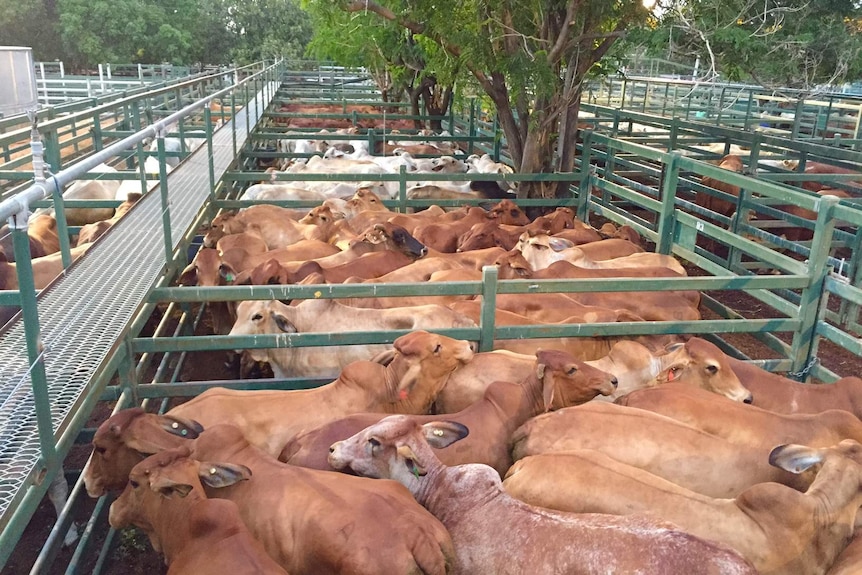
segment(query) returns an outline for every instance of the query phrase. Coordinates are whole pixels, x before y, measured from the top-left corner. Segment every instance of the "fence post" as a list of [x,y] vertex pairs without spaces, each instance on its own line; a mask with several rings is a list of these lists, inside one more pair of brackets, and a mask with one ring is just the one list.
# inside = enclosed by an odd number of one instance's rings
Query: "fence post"
[[480,315],[480,335],[478,349],[479,352],[483,352],[492,351],[494,342],[496,298],[498,278],[498,268],[495,266],[484,266],[482,269],[482,299]]
[[682,156],[680,152],[674,151],[669,154],[669,158],[665,166],[662,188],[661,205],[661,211],[659,215],[657,244],[655,252],[667,255],[672,253],[675,218],[675,199],[679,176],[679,166]]
[[807,374],[806,368],[813,358],[817,348],[816,341],[817,335],[816,330],[820,301],[823,296],[825,279],[828,273],[827,260],[831,244],[835,223],[832,215],[835,207],[839,202],[839,198],[832,196],[821,196],[817,201],[815,209],[817,213],[814,234],[808,259],[808,269],[809,285],[802,290],[799,304],[800,326],[793,336],[791,351],[792,372],[798,375],[797,379],[804,380]]
[[406,192],[407,185],[406,178],[406,166],[402,164],[399,167],[399,209],[400,213],[407,213],[406,201],[407,197]]
[[28,235],[28,215],[25,211],[9,218],[8,222],[12,235],[14,252],[16,257],[20,300],[24,325],[29,365],[29,372],[34,399],[38,431],[43,467],[52,470],[56,468],[57,458],[49,398],[47,390],[47,379],[44,362],[44,345],[41,339],[41,335]]
[[210,196],[210,201],[213,202],[217,199],[215,194],[216,182],[214,169],[213,148],[213,131],[211,113],[209,106],[204,107],[204,118],[207,143],[208,168]]
[[592,191],[591,152],[592,139],[594,131],[590,130],[583,131],[580,171],[581,177],[579,188],[577,203],[577,217],[583,222],[588,222],[589,212],[589,204]]
[[160,191],[162,210],[162,219],[163,225],[166,261],[169,265],[172,260],[173,246],[170,218],[170,204],[168,192],[168,185],[166,165],[164,134],[157,134],[157,146],[159,166]]

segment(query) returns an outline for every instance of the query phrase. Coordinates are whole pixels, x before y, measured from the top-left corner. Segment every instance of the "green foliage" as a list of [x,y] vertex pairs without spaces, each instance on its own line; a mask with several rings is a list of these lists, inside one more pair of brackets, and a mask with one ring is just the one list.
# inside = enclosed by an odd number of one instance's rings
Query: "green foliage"
[[33,48],[34,59],[44,61],[62,58],[63,51],[58,36],[56,7],[53,1],[39,0],[0,0],[0,45],[9,46],[29,46]]
[[768,86],[813,89],[820,83],[838,83],[862,77],[862,10],[855,0],[810,0],[804,3],[787,0],[768,0],[764,1],[734,0],[715,2],[704,0],[678,0],[665,11],[656,29],[642,36],[643,45],[655,55],[686,58],[692,61],[696,55],[708,66],[713,63],[723,79],[749,81]]

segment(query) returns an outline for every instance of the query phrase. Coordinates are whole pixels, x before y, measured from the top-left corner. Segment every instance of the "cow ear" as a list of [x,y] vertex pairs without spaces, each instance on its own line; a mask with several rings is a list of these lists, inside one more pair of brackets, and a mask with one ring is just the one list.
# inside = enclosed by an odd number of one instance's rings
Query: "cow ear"
[[576,246],[573,242],[564,238],[549,237],[549,245],[553,251],[560,251],[564,249],[570,248]]
[[233,266],[226,262],[222,262],[219,267],[219,275],[223,280],[227,282],[232,283],[236,280],[237,273]]
[[283,315],[275,312],[271,312],[271,316],[280,330],[287,333],[296,333],[297,331],[296,327]]
[[455,442],[462,439],[468,435],[469,431],[467,427],[459,423],[451,421],[436,421],[427,423],[422,426],[424,436],[430,445],[436,449],[442,449]]
[[228,487],[242,481],[250,479],[252,475],[251,471],[248,467],[241,465],[225,463],[219,463],[201,462],[199,468],[199,476],[202,482],[209,487],[218,488]]
[[194,262],[192,262],[182,271],[178,279],[178,285],[185,285],[183,286],[196,285],[197,283],[197,271],[196,266]]
[[384,366],[388,366],[395,358],[398,354],[398,351],[394,349],[391,349],[380,353],[373,357],[370,361],[380,364]]
[[192,490],[193,486],[189,484],[181,483],[175,481],[167,477],[160,476],[160,477],[150,481],[150,488],[155,492],[167,497],[169,497],[175,494],[182,498],[186,497]]
[[668,352],[674,352],[678,350],[685,345],[684,343],[680,342],[679,343],[675,343],[669,344],[663,349]]
[[800,445],[790,444],[784,444],[773,449],[769,456],[769,463],[774,466],[795,474],[800,474],[807,470],[813,466],[822,462],[824,454],[823,450]]
[[204,429],[202,425],[196,421],[178,417],[168,414],[163,416],[159,416],[159,421],[163,430],[174,435],[189,439],[196,439]]
[[417,477],[426,475],[426,470],[417,463],[416,456],[410,447],[406,445],[401,445],[397,447],[397,454],[403,458],[409,472]]
[[546,365],[539,363],[536,369],[536,375],[539,381],[542,382],[542,392],[543,404],[545,412],[550,411],[553,403],[555,392],[555,381],[553,377],[545,377],[546,373]]

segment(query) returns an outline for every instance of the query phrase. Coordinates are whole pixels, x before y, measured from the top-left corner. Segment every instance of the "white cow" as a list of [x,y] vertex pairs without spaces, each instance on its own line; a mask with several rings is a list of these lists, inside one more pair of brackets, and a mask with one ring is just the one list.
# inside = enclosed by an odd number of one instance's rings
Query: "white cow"
[[[401,329],[407,330],[476,327],[475,323],[467,317],[444,306],[434,304],[401,308],[378,309],[349,307],[330,300],[305,300],[294,307],[274,301],[244,301],[237,306],[237,320],[229,335],[288,334],[318,332],[367,331]],[[253,360],[269,362],[276,377],[336,377],[342,368],[353,361],[363,360],[390,349],[392,345],[380,344],[365,345],[266,349],[249,350]]]

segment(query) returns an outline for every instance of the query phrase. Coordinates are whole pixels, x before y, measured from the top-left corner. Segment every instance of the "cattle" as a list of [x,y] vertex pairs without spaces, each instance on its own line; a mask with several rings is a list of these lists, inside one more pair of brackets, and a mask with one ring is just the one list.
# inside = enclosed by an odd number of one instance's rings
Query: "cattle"
[[[473,321],[442,306],[433,304],[400,308],[376,309],[351,307],[329,300],[306,300],[292,307],[274,300],[270,301],[248,301],[239,303],[236,310],[237,320],[229,335],[283,334],[340,331],[349,325],[351,331],[367,331],[393,329],[412,330],[442,328],[476,327]],[[383,343],[351,346],[333,346],[321,348],[263,349],[250,350],[251,357],[257,361],[268,361],[276,377],[334,376],[348,364],[374,355],[388,348]]]
[[109,219],[84,225],[80,228],[77,239],[77,245],[82,245],[93,242],[103,235],[125,215],[142,197],[141,193],[137,192],[133,192],[128,194],[122,203],[117,207],[113,216]]
[[333,382],[315,389],[284,391],[237,391],[220,388],[209,390],[170,411],[171,415],[195,420],[205,425],[232,423],[240,427],[250,442],[276,456],[290,438],[304,429],[317,427],[335,418],[358,412],[426,413],[452,371],[471,360],[473,354],[469,343],[422,331],[417,331],[397,339],[394,345],[395,354],[386,366],[370,361],[357,361],[347,365]]
[[[178,279],[178,285],[211,287],[233,284],[236,279],[236,271],[234,267],[223,260],[218,250],[210,248],[201,248],[192,261],[181,273]],[[206,304],[214,334],[225,335],[229,333],[233,324],[236,320],[235,310],[233,302],[213,301]]]
[[[609,396],[598,395],[594,401],[610,400],[640,388],[658,385],[670,380],[702,388],[737,401],[746,401],[752,395],[739,381],[724,359],[724,354],[714,345],[699,338],[690,338],[685,344],[677,343],[655,354],[643,345],[631,340],[619,340],[614,343],[606,356],[585,363],[615,376],[618,381],[617,389]],[[490,383],[497,378],[513,381],[521,381],[530,370],[531,356],[503,351],[476,354],[471,362],[455,371],[435,401],[435,413],[452,413],[460,410],[479,398]],[[459,303],[451,307],[462,309]]]
[[616,342],[607,355],[590,363],[597,368],[617,374],[619,385],[615,393],[605,399],[612,401],[639,389],[648,388],[671,381],[705,390],[725,397],[731,400],[750,404],[754,400],[751,392],[743,386],[725,360],[725,356],[716,345],[700,338],[693,337],[684,343],[675,343],[656,354],[635,341],[623,340]]
[[747,362],[727,357],[727,362],[744,385],[751,390],[754,395],[753,405],[776,413],[795,414],[816,413],[831,409],[840,409],[850,412],[862,419],[862,377],[846,377],[829,384],[812,384],[800,383],[767,371]]
[[561,513],[530,506],[506,495],[496,472],[486,465],[472,464],[449,467],[440,462],[431,446],[440,449],[467,436],[469,430],[461,424],[443,421],[420,424],[410,416],[388,417],[348,439],[333,445],[329,458],[334,468],[349,468],[363,476],[394,479],[407,487],[418,501],[442,521],[451,535],[456,553],[453,573],[529,573],[540,574],[563,573],[756,573],[747,563],[730,550],[646,519]]
[[[713,195],[705,192],[698,192],[696,196],[696,204],[706,209],[721,215],[728,217],[736,211],[736,203]],[[702,178],[701,182],[703,185],[714,189],[736,198],[739,196],[740,190],[739,186],[733,185],[707,176]],[[733,172],[742,174],[744,167],[741,159],[738,155],[728,154],[719,161],[718,166],[723,169]]]
[[334,216],[323,214],[322,222],[326,225],[300,224],[290,218],[290,213],[287,209],[269,205],[256,205],[237,213],[225,212],[213,219],[211,226],[204,236],[203,245],[207,247],[215,247],[217,241],[223,236],[252,230],[259,235],[266,243],[269,249],[275,249],[284,247],[304,239],[327,241],[334,221]]
[[[114,200],[121,180],[98,179],[76,181],[62,193],[64,200]],[[65,208],[64,212],[68,226],[79,226],[111,218],[114,213],[114,208]],[[102,174],[117,174],[117,170],[105,164],[99,164],[90,170],[91,173]]]
[[707,540],[716,541],[735,549],[761,573],[780,575],[824,575],[853,534],[854,519],[862,501],[862,446],[854,440],[845,440],[837,445],[824,448],[783,444],[770,451],[769,463],[792,473],[798,473],[819,465],[815,480],[804,494],[775,482],[753,485],[734,499],[714,499],[691,492],[636,468],[624,465],[597,453],[580,452],[568,454],[540,456],[519,461],[508,474],[504,486],[510,494],[531,504],[566,511],[581,513],[643,514],[670,521],[685,531]]
[[[27,232],[30,248],[30,258],[39,258],[59,251],[60,247],[56,220],[53,215],[43,214],[31,216],[28,223]],[[16,262],[11,231],[7,225],[3,225],[0,229],[0,260],[12,263]]]
[[853,186],[858,188],[862,186],[862,174],[859,169],[846,168],[818,162],[807,162],[805,165],[804,173],[816,176],[835,174],[856,174],[860,176],[860,181],[851,181],[843,179],[830,181],[826,179],[808,180],[801,182],[801,187],[812,192],[817,192],[826,188],[832,188],[839,182]]
[[[568,298],[581,304],[610,309],[625,309],[646,320],[665,321],[699,320],[701,315],[698,309],[700,294],[696,291],[628,292],[601,292],[566,293]],[[543,270],[534,271],[519,252],[510,252],[497,260],[500,279],[561,279],[565,278],[592,279],[619,277],[681,277],[678,273],[668,268],[656,267],[608,269],[588,269],[575,266],[567,262],[556,262]],[[539,294],[530,294],[531,298]]]
[[849,438],[862,441],[862,421],[846,411],[830,410],[815,414],[799,414],[791,415],[777,414],[752,406],[744,406],[685,384],[672,382],[655,388],[635,391],[617,400],[619,404],[646,410],[667,416],[740,445],[749,446],[773,446],[783,442],[803,443],[815,447],[822,447],[836,444],[843,439]]
[[414,237],[425,245],[439,252],[454,253],[457,249],[458,238],[475,224],[484,222],[494,218],[483,209],[478,207],[469,208],[467,216],[454,222],[440,223],[435,222],[416,227],[413,233]]
[[768,465],[768,454],[775,445],[745,448],[670,418],[644,410],[599,402],[588,403],[541,415],[528,421],[513,434],[513,458],[517,461],[527,456],[578,449],[594,449],[619,461],[645,470],[701,494],[719,498],[735,497],[754,484],[773,481],[801,490],[806,489],[813,478],[810,474],[796,475]]
[[217,499],[208,499],[201,482],[213,488],[225,487],[251,477],[251,471],[243,466],[219,463],[202,463],[189,458],[189,448],[178,448],[152,455],[135,466],[129,474],[129,482],[122,494],[110,507],[109,522],[113,528],[120,529],[133,525],[142,529],[147,533],[155,549],[164,553],[169,575],[192,575],[209,572],[226,572],[251,575],[288,575],[285,571],[267,555],[261,544],[253,538],[242,521],[235,502]]
[[[35,289],[40,290],[45,288],[59,275],[65,271],[60,252],[33,259],[31,263],[33,271],[33,278]],[[17,272],[17,263],[11,263],[0,261],[0,290],[15,290],[19,288]],[[73,262],[85,254],[92,244],[86,244],[71,248],[71,258]]]
[[827,575],[855,575],[862,571],[862,534],[862,529],[857,529],[851,541],[839,555],[827,572]]
[[321,192],[314,190],[308,190],[297,186],[286,184],[268,184],[255,184],[246,189],[240,197],[240,201],[262,201],[285,200],[317,201],[324,202],[328,197]]
[[523,232],[555,234],[567,231],[575,234],[577,240],[571,240],[577,245],[601,240],[599,234],[592,228],[580,222],[575,223],[573,214],[569,208],[557,208],[553,214],[541,216],[526,226],[507,226],[496,221],[482,222],[475,224],[466,232],[458,238],[457,251],[467,251],[495,246],[508,250],[513,250]]
[[[609,395],[616,386],[616,378],[560,352],[541,350],[536,353],[531,371],[520,384],[496,380],[486,389],[482,398],[456,414],[446,415],[447,420],[457,422],[474,430],[468,437],[454,445],[437,451],[438,456],[444,464],[481,463],[491,466],[502,476],[512,464],[509,439],[513,431],[530,417],[549,410],[583,403],[598,395]],[[336,441],[346,439],[383,418],[385,414],[356,414],[298,435],[286,445],[279,459],[289,463],[319,469],[331,469],[326,457],[328,447]],[[438,415],[416,416],[421,423],[434,421]]]
[[[217,489],[206,488],[208,496],[228,499],[236,503],[245,524],[271,557],[290,573],[378,574],[383,573],[430,573],[443,575],[454,553],[451,540],[444,527],[415,501],[403,487],[393,482],[373,482],[341,474],[304,469],[283,464],[248,443],[236,427],[219,424],[204,431],[196,423],[145,413],[138,408],[119,412],[100,425],[93,439],[94,451],[84,475],[87,492],[94,497],[125,486],[132,467],[150,454],[188,445],[195,460],[223,462],[247,467],[253,473],[249,480]],[[379,553],[380,541],[386,541],[386,553]]]
[[[523,234],[515,248],[522,253],[525,259],[534,270],[544,269],[557,261],[564,260],[583,268],[600,268],[609,269],[620,268],[663,267],[671,269],[681,275],[686,275],[685,270],[673,256],[644,252],[637,246],[625,240],[613,239],[577,246],[568,241],[543,234],[532,236]],[[590,253],[603,259],[595,259]]]

